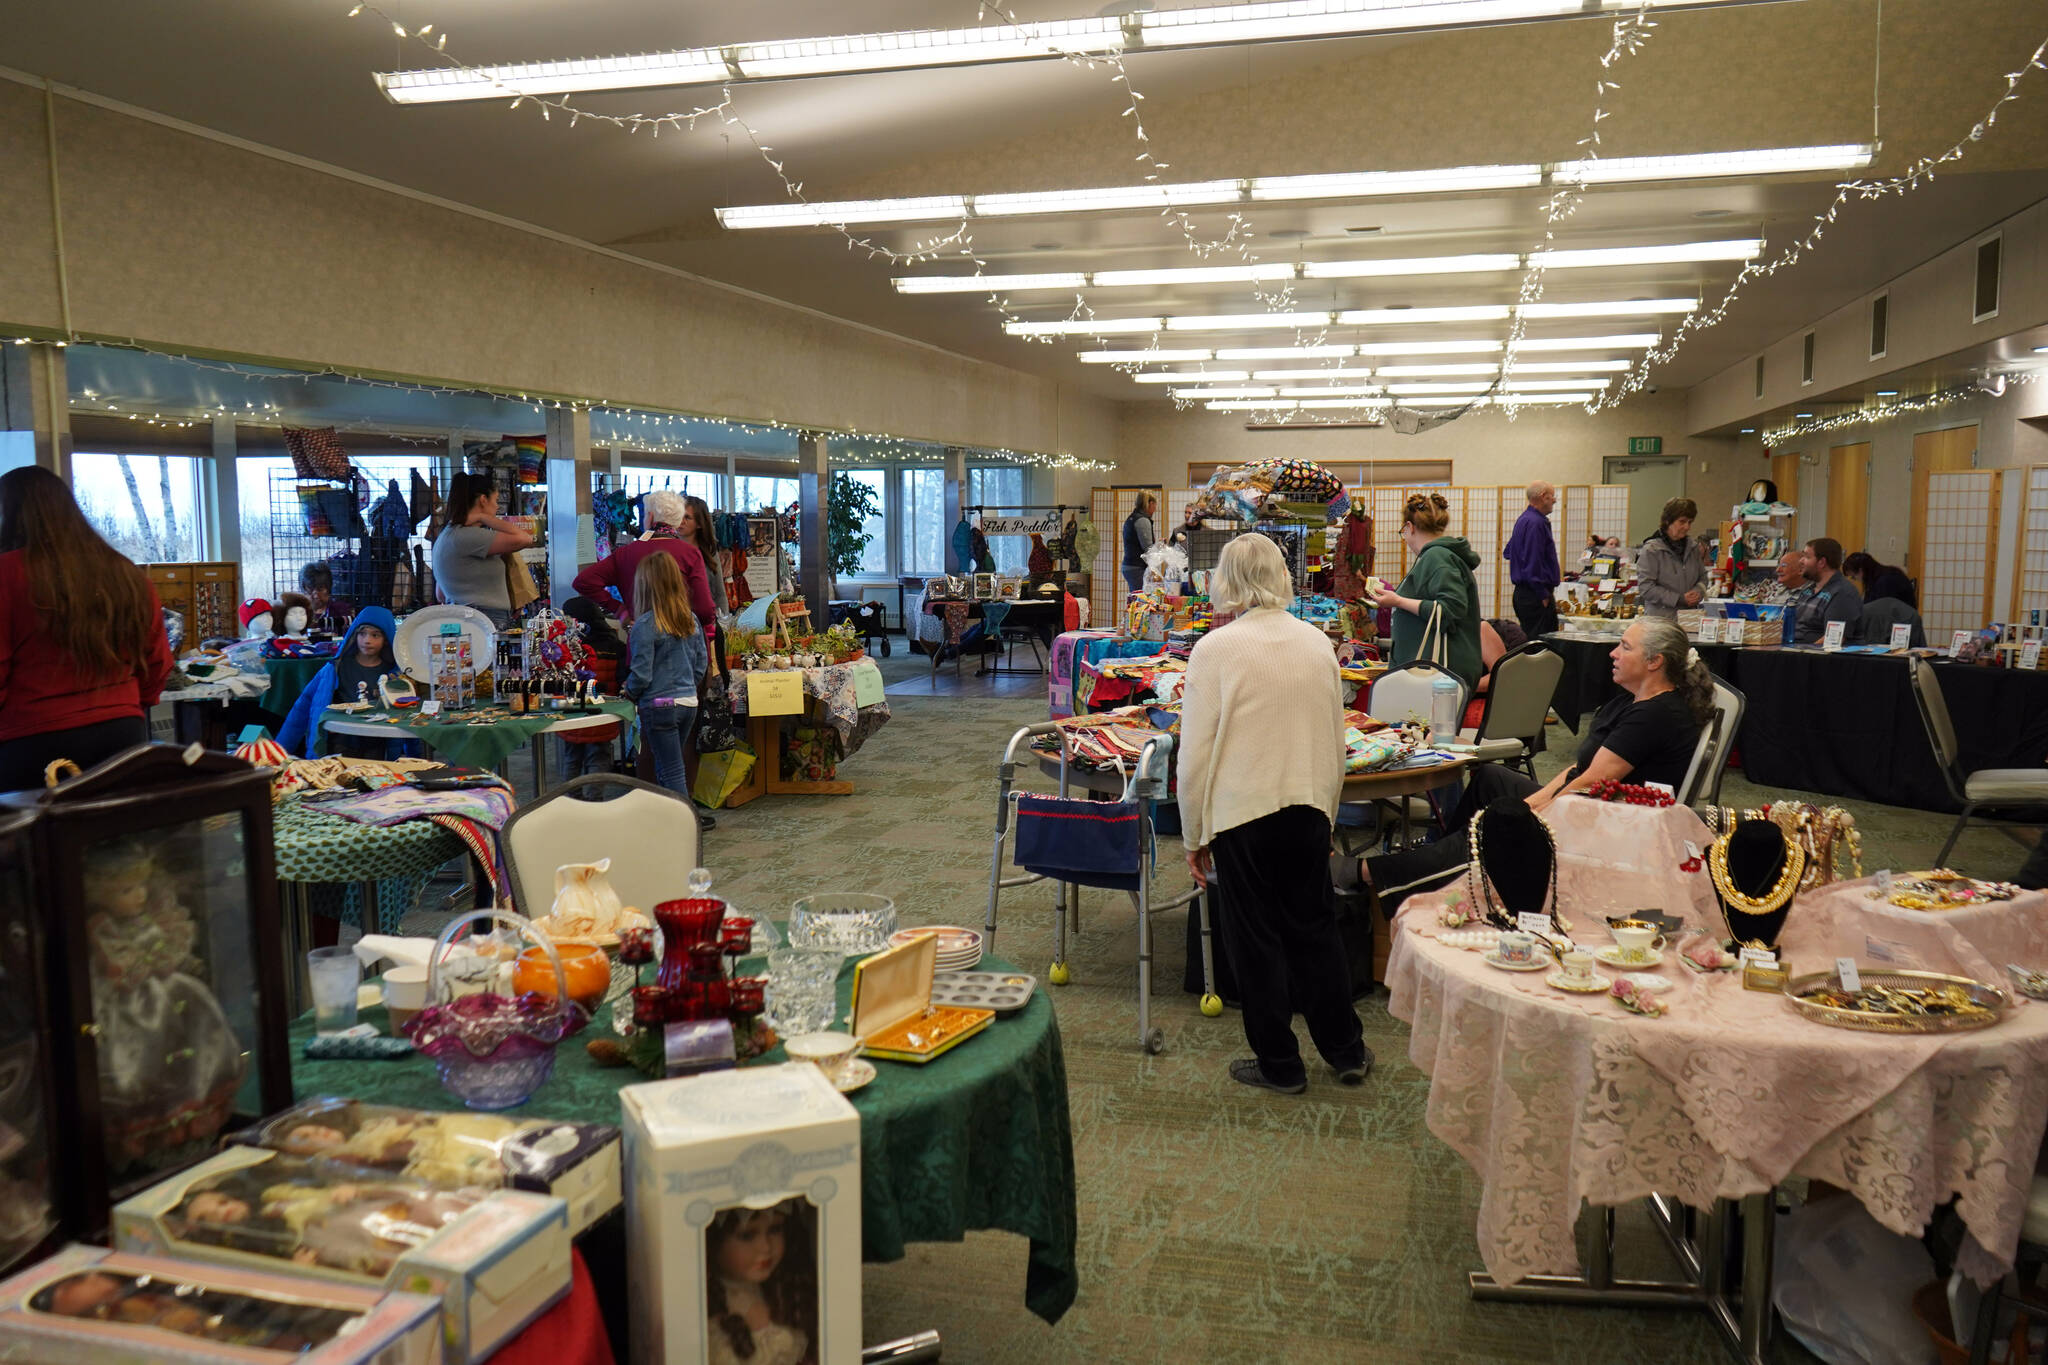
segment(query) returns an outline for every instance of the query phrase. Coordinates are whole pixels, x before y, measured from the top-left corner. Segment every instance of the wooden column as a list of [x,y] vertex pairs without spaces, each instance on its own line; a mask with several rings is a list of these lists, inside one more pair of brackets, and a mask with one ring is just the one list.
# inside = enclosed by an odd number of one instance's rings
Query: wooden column
[[968,485],[964,449],[957,447],[947,447],[945,451],[945,469],[942,505],[947,517],[943,530],[944,560],[948,574],[964,574],[972,571],[973,565],[961,562],[954,548],[952,532],[964,514],[968,499]]
[[28,441],[12,440],[6,452],[8,463],[32,463],[52,470],[69,483],[72,442],[69,424],[69,399],[65,348],[51,343],[33,342],[22,345],[0,345],[0,430],[28,433]]
[[827,437],[819,433],[807,432],[800,435],[798,445],[799,519],[799,551],[798,586],[815,624],[821,630],[827,621],[833,579],[827,567],[826,521],[829,511],[829,473],[827,465]]

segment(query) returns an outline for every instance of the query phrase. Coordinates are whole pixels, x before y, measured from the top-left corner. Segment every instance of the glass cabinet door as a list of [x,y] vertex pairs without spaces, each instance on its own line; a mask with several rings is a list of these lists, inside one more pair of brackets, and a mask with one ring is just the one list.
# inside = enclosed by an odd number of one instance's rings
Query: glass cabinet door
[[31,816],[0,815],[0,1274],[8,1273],[57,1228],[46,1101],[49,1061],[42,1044],[40,1005],[42,995],[33,922]]

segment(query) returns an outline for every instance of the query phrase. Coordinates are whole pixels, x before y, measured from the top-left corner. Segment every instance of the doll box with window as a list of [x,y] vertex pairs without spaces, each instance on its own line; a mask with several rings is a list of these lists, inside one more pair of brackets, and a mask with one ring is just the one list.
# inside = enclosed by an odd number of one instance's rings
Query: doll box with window
[[220,1362],[277,1365],[436,1365],[441,1362],[441,1302],[422,1295],[310,1284],[305,1280],[73,1245],[0,1284],[0,1360],[31,1360],[41,1365],[216,1365]]
[[628,1190],[626,1201],[632,1335],[642,1360],[663,1365],[799,1365],[854,1365],[861,1357],[861,1188],[859,1115],[816,1066],[796,1063],[738,1069],[629,1087],[621,1092]]
[[234,1146],[117,1206],[112,1231],[117,1249],[342,1284],[432,1295],[442,1302],[447,1365],[468,1365],[484,1359],[567,1293],[572,1269],[566,1205],[559,1199],[523,1191],[445,1190],[400,1175],[368,1174],[345,1179],[315,1161],[257,1148]]

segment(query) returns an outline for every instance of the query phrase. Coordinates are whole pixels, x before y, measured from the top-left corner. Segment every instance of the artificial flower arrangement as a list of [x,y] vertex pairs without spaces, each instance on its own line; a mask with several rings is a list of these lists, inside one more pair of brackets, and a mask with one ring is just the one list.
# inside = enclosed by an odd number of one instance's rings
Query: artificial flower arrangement
[[1681,959],[1688,968],[1701,973],[1732,970],[1739,965],[1739,958],[1709,936],[1702,936],[1681,952]]
[[1610,996],[1622,1007],[1634,1013],[1648,1017],[1659,1017],[1668,1012],[1668,1006],[1624,976],[1615,979],[1610,988]]

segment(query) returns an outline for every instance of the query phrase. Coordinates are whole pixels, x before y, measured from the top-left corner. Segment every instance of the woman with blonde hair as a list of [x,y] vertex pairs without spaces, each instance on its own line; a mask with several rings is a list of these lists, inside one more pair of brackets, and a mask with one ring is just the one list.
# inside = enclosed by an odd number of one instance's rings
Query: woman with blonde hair
[[706,644],[691,606],[684,576],[674,557],[657,553],[641,560],[633,579],[634,619],[630,633],[631,666],[621,693],[637,704],[642,736],[660,784],[688,801],[690,797],[684,761],[684,744],[696,722],[699,680],[709,667]]
[[1355,1010],[1328,874],[1332,822],[1343,782],[1344,724],[1339,675],[1334,653],[1322,632],[1289,614],[1293,584],[1280,550],[1265,536],[1248,532],[1228,543],[1210,582],[1214,610],[1237,615],[1196,643],[1185,674],[1179,759],[1179,803],[1189,867],[1198,884],[1215,886],[1218,925],[1239,983],[1245,1034],[1256,1056],[1231,1062],[1230,1076],[1241,1083],[1292,1094],[1306,1089],[1306,1075],[1291,1017],[1302,1013],[1316,1048],[1343,1084],[1361,1084],[1373,1063]]
[[1391,662],[1397,665],[1418,659],[1439,659],[1470,688],[1475,686],[1483,670],[1480,645],[1478,591],[1473,572],[1480,560],[1463,537],[1448,535],[1449,506],[1442,494],[1416,494],[1407,499],[1401,533],[1411,555],[1409,572],[1397,588],[1380,590],[1375,599],[1379,606],[1393,609]]

